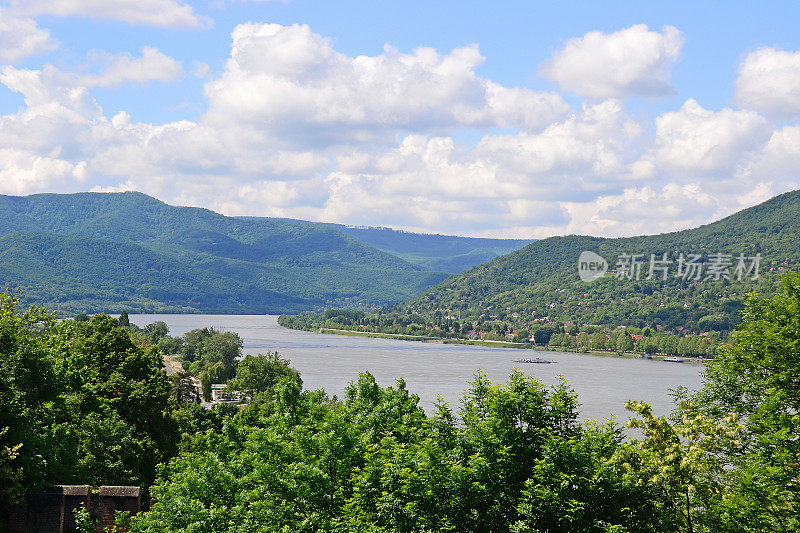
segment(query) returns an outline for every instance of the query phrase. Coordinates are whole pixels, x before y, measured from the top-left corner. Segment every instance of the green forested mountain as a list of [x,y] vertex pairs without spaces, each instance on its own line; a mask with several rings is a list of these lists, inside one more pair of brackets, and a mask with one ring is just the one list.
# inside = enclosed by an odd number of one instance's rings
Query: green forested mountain
[[[504,337],[516,331],[534,330],[539,326],[573,322],[577,325],[620,325],[694,331],[729,331],[737,321],[746,293],[754,291],[766,294],[773,293],[778,272],[797,269],[800,262],[800,190],[780,196],[711,224],[689,230],[657,235],[610,239],[575,235],[548,238],[449,278],[424,294],[403,304],[341,324],[329,323],[326,327],[365,327],[382,331],[465,335],[470,331],[492,331]],[[599,254],[608,264],[609,274],[589,283],[579,280],[578,260],[583,250]],[[616,268],[622,254],[640,255],[640,276],[622,276],[624,267]],[[743,272],[741,282],[736,269],[742,254],[745,270],[751,267],[756,256],[760,256],[758,280]],[[654,279],[648,279],[652,254],[660,261],[666,256],[667,279],[662,279],[663,270],[654,270]],[[692,254],[700,255],[699,274],[686,266]],[[723,266],[728,279],[713,274],[714,262]],[[313,329],[326,320],[310,318]],[[682,272],[690,275],[680,276],[681,254],[684,258]],[[724,254],[715,261],[715,254]]]
[[427,270],[365,244],[330,225],[282,219],[226,217],[205,209],[173,207],[140,193],[103,194],[85,193],[69,195],[42,194],[25,197],[0,196],[0,283],[9,288],[21,288],[23,301],[41,303],[63,311],[98,311],[105,310],[239,312],[243,313],[292,312],[328,306],[369,306],[384,305],[412,297],[445,278],[446,274]]
[[[688,230],[657,235],[610,239],[581,236],[554,237],[535,242],[517,251],[453,277],[401,307],[425,315],[432,315],[438,310],[445,315],[510,318],[515,313],[521,318],[549,321],[573,321],[580,324],[662,325],[667,328],[730,329],[741,307],[744,293],[754,291],[773,292],[777,272],[796,269],[800,263],[800,190],[780,196],[711,224]],[[618,278],[612,274],[588,283],[581,281],[578,274],[578,257],[585,250],[597,253],[607,261],[611,271],[615,270],[621,254],[642,254],[640,279]],[[680,254],[684,254],[684,266],[692,254],[701,255],[704,265],[698,280],[694,273],[686,279],[678,275]],[[758,253],[761,257],[758,281],[743,275],[741,283],[734,274],[740,253],[746,257],[745,265],[749,268]],[[709,277],[714,254],[725,254],[730,265],[727,271],[731,279]],[[654,279],[647,279],[652,253],[659,262],[667,253],[667,280],[662,279],[663,270],[654,271]]]
[[442,271],[454,274],[519,249],[531,242],[532,240],[479,238],[429,234],[418,234],[381,227],[367,227],[337,226],[350,235],[369,245],[398,256],[411,263],[436,271]]

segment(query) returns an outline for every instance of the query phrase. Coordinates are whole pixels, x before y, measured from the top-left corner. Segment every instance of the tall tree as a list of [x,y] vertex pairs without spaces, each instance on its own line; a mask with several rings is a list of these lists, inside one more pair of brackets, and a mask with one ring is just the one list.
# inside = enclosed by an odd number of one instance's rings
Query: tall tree
[[200,347],[201,361],[202,368],[206,369],[207,371],[217,363],[220,363],[220,370],[214,370],[212,376],[215,382],[223,382],[234,375],[236,367],[237,358],[241,355],[241,350],[243,343],[238,334],[231,332],[220,333],[213,331],[211,335],[203,340]]
[[720,349],[716,358],[706,365],[703,389],[692,394],[679,390],[680,405],[670,420],[654,416],[649,406],[632,402],[628,407],[640,416],[632,424],[643,431],[645,438],[627,443],[615,454],[615,460],[629,476],[643,487],[654,488],[662,493],[661,503],[662,517],[672,517],[670,529],[690,532],[795,531],[800,529],[800,355],[800,274],[792,273],[783,278],[781,291],[772,298],[749,297],[743,315],[744,320]]
[[54,316],[41,309],[34,308],[22,313],[15,310],[18,300],[4,293],[0,293],[0,397],[0,486],[0,508],[7,509],[9,504],[17,499],[26,491],[35,490],[46,482],[48,465],[41,438],[45,419],[51,418],[48,411],[56,400],[63,384],[54,369],[48,327],[53,324]]
[[125,310],[122,310],[117,320],[122,327],[127,328],[130,326],[130,322],[128,314]]
[[132,342],[130,332],[106,315],[95,315],[90,322],[58,321],[46,310],[35,308],[22,312],[17,311],[15,299],[0,294],[0,372],[4,377],[0,383],[0,503],[4,506],[18,498],[23,491],[34,491],[46,484],[150,484],[155,477],[156,465],[167,460],[175,453],[179,436],[171,414],[169,399],[170,383],[163,370],[161,357],[155,349],[144,351]]

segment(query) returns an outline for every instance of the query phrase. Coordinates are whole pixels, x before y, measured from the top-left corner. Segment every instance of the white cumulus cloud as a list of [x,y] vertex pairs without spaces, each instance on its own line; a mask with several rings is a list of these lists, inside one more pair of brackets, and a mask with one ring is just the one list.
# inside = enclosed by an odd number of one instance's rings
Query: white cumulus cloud
[[795,118],[800,115],[800,52],[792,52],[766,47],[751,52],[744,57],[740,65],[736,82],[734,101],[741,106],[759,111],[766,114],[786,118]]
[[500,127],[541,128],[567,113],[570,108],[559,95],[519,88],[506,88],[477,76],[475,70],[484,60],[476,46],[462,47],[444,55],[430,48],[419,48],[410,53],[403,53],[388,46],[381,55],[350,57],[334,50],[329,40],[311,31],[307,25],[249,24],[239,25],[233,32],[231,57],[223,74],[206,86],[210,117],[215,120],[236,120],[246,124],[269,124],[284,137],[299,137],[329,144],[343,140],[370,140],[397,129],[430,131],[455,127]]
[[68,182],[82,181],[85,176],[85,162],[74,163],[57,157],[40,156],[28,151],[5,148],[0,150],[0,193],[7,194],[28,194],[34,192],[47,191]]
[[127,82],[138,83],[146,83],[152,81],[173,81],[180,78],[183,72],[181,64],[153,47],[146,46],[141,49],[141,57],[137,58],[125,53],[116,55],[102,54],[95,57],[94,62],[103,65],[101,72],[94,74],[86,74],[78,76],[78,84],[88,87],[115,87]]
[[540,72],[563,89],[591,99],[615,98],[631,96],[662,96],[674,92],[669,83],[672,64],[678,59],[683,43],[682,32],[671,26],[664,26],[660,32],[652,31],[645,25],[640,24],[608,34],[597,31],[590,32],[581,37],[571,39],[546,62],[540,67]]
[[669,171],[675,171],[693,177],[698,175],[719,172],[731,173],[746,152],[759,148],[768,138],[770,130],[765,119],[754,111],[744,110],[737,111],[729,108],[716,111],[704,109],[696,100],[689,98],[678,111],[664,113],[656,119],[655,157],[659,167]]
[[65,16],[80,16],[123,21],[134,24],[168,27],[198,28],[210,25],[210,19],[197,14],[191,5],[171,0],[12,0],[11,6],[14,11],[30,17],[44,15]]
[[0,8],[0,61],[7,63],[14,63],[25,57],[49,52],[57,48],[58,44],[51,36],[49,30],[38,27],[36,21],[30,18],[20,17],[14,15],[4,8]]
[[800,188],[800,175],[797,171],[800,166],[800,126],[787,126],[774,131],[766,144],[741,168],[739,173],[741,177],[745,178],[763,180],[769,183],[775,183],[784,185],[778,188],[784,191],[788,188]]
[[715,217],[721,198],[707,192],[699,183],[679,184],[671,181],[661,186],[653,185],[626,188],[619,192],[600,196],[587,202],[567,201],[560,203],[569,215],[569,222],[565,226],[553,228],[557,233],[599,234],[615,236],[629,236],[658,233],[695,227],[708,222],[710,218]]
[[642,133],[640,128],[628,118],[619,102],[608,101],[600,104],[585,106],[580,113],[548,127],[543,132],[494,135],[485,136],[473,149],[465,149],[449,137],[429,137],[417,134],[406,136],[397,147],[382,153],[350,153],[336,161],[336,170],[326,179],[332,193],[320,216],[326,219],[364,224],[393,223],[416,229],[437,228],[441,231],[459,231],[461,227],[479,226],[486,235],[500,235],[511,226],[527,236],[539,236],[532,228],[555,223],[564,224],[568,222],[558,202],[569,197],[595,197],[598,189],[616,190],[629,162],[629,152]]

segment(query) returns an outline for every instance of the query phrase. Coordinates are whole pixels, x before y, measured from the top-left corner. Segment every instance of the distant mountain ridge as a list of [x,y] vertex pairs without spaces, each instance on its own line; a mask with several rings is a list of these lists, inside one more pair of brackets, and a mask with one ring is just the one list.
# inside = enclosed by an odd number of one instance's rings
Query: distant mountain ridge
[[371,246],[398,256],[410,262],[434,271],[442,271],[454,274],[518,249],[534,241],[531,240],[465,237],[434,234],[421,234],[396,230],[384,227],[371,227],[338,225],[344,232]]
[[43,304],[62,311],[103,311],[123,309],[130,311],[254,313],[295,312],[332,306],[365,307],[385,305],[407,299],[444,279],[448,274],[423,268],[358,240],[335,225],[286,219],[247,217],[227,217],[205,209],[171,206],[141,193],[115,193],[41,194],[24,197],[0,196],[0,284],[21,289],[24,302]]

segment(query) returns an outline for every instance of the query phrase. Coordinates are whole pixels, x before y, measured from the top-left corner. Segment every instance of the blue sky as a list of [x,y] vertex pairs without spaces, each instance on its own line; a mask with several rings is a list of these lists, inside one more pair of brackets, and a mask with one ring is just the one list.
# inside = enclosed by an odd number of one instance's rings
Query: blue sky
[[[566,40],[596,30],[609,33],[639,23],[657,29],[669,24],[678,28],[687,36],[682,56],[672,70],[672,80],[677,93],[674,97],[636,103],[637,107],[650,112],[677,106],[687,97],[693,97],[705,107],[717,109],[730,103],[738,62],[744,53],[766,45],[791,50],[800,49],[800,3],[796,2],[716,2],[613,2],[613,7],[601,2],[356,2],[272,1],[264,2],[213,2],[192,4],[197,13],[213,19],[210,28],[160,28],[78,16],[65,17],[41,16],[40,25],[49,29],[62,46],[51,53],[27,58],[21,65],[36,68],[47,62],[68,68],[80,67],[88,54],[98,51],[136,53],[143,46],[151,45],[191,67],[192,62],[208,63],[212,73],[220,73],[230,52],[230,33],[235,26],[246,21],[275,22],[283,25],[307,24],[316,32],[331,38],[336,49],[351,56],[380,54],[386,43],[408,52],[421,45],[444,51],[476,42],[487,60],[476,73],[505,85],[547,90],[554,88],[552,83],[537,74],[537,66]],[[186,118],[184,106],[197,115],[205,109],[201,80],[187,75],[177,83],[156,84],[99,92],[95,95],[104,108],[128,111],[136,119],[152,123]],[[23,99],[7,90],[2,93],[3,111],[13,111]]]
[[506,2],[384,2],[226,1],[187,3],[176,0],[8,0],[0,6],[0,194],[139,190],[173,203],[204,206],[233,215],[283,216],[357,224],[390,225],[410,230],[468,235],[536,237],[572,232],[611,236],[661,232],[704,223],[798,186],[794,171],[800,161],[800,33],[800,6],[795,2]]

